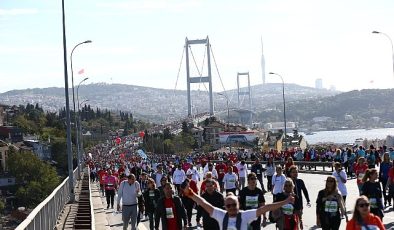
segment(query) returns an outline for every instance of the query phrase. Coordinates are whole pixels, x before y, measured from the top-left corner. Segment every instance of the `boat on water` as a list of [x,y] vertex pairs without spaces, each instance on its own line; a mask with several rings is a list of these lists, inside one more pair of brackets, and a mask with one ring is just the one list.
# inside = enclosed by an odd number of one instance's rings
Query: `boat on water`
[[316,134],[316,133],[309,131],[304,134],[306,135],[312,135]]

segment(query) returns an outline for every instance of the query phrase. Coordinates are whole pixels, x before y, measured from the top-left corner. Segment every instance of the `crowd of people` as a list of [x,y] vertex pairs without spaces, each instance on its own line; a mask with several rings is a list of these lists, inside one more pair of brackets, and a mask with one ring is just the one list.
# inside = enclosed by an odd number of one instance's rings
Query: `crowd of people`
[[[153,154],[141,152],[138,148],[138,137],[124,137],[97,146],[91,149],[85,161],[89,164],[91,181],[99,184],[102,196],[106,197],[107,209],[122,211],[123,229],[127,229],[130,223],[132,230],[137,229],[138,223],[143,219],[149,220],[150,229],[160,229],[177,230],[192,227],[193,209],[197,209],[196,224],[206,230],[225,229],[261,229],[269,222],[274,223],[278,229],[285,230],[303,229],[303,220],[304,198],[308,207],[312,206],[306,183],[298,177],[298,169],[292,158],[299,160],[321,160],[321,152],[312,150],[277,153],[273,151],[267,153],[218,151],[204,154],[191,154],[183,157],[166,154]],[[356,177],[360,197],[357,199],[352,218],[347,224],[346,229],[385,229],[382,223],[385,206],[391,206],[394,196],[394,157],[393,150],[381,148],[377,150],[371,146],[367,151],[361,147],[356,149],[337,149],[326,157],[334,162],[333,174],[327,177],[323,189],[319,191],[316,201],[316,225],[324,229],[339,229],[342,219],[347,217],[346,212],[347,182],[352,177]],[[273,193],[273,202],[269,203],[264,196],[268,193]],[[253,164],[248,167],[245,160],[253,160]],[[260,161],[268,161],[263,165]]]

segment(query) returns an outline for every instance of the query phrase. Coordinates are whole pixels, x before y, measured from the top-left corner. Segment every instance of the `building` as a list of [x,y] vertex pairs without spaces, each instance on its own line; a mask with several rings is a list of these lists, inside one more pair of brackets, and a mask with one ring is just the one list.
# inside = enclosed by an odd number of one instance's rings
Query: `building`
[[9,144],[5,142],[0,140],[0,161],[1,171],[6,171],[7,167],[6,169],[6,161],[8,157],[9,149]]
[[318,89],[323,89],[323,80],[320,78],[319,78],[315,80],[315,88]]
[[[264,125],[264,129],[274,132],[278,132],[279,130],[283,130],[285,129],[284,124],[284,122],[270,122],[272,123],[267,123]],[[295,122],[286,122],[286,127],[287,131],[292,130],[297,128],[297,126]]]
[[4,107],[0,106],[0,126],[3,126],[5,122],[5,117],[6,115]]
[[12,142],[12,143],[19,142],[23,141],[23,134],[21,129],[17,127],[13,126],[0,126],[0,139],[4,140],[8,140]]
[[40,141],[34,140],[27,140],[22,143],[26,146],[31,148],[31,150],[36,156],[42,160],[47,160],[51,159],[51,152],[50,145],[43,143],[38,142]]
[[282,151],[283,143],[282,143],[284,136],[283,130],[282,132],[274,132],[268,131],[266,137],[266,138],[263,142],[263,151],[267,152],[271,150],[272,149],[279,152]]

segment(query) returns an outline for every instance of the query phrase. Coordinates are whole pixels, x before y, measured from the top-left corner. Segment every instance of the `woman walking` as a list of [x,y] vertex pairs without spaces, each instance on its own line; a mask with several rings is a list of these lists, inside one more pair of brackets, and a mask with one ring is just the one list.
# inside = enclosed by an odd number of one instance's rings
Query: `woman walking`
[[321,226],[323,230],[338,230],[340,226],[342,216],[346,216],[345,208],[343,199],[341,195],[338,191],[338,184],[336,178],[333,176],[328,176],[326,182],[325,188],[319,191],[318,196],[316,202],[316,208],[317,226]]
[[382,219],[383,219],[384,213],[383,211],[384,209],[382,201],[382,190],[380,186],[380,184],[377,180],[378,176],[377,170],[374,168],[367,170],[365,175],[362,181],[364,182],[362,189],[362,195],[364,195],[368,198],[370,205],[370,209],[372,213],[378,216]]

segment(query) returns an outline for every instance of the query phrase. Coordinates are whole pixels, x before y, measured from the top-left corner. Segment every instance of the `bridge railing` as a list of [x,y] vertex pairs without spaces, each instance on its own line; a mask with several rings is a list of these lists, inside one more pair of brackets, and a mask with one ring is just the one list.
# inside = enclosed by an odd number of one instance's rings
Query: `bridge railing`
[[[70,196],[69,182],[69,177],[67,177],[53,192],[32,211],[22,223],[17,226],[16,230],[23,230],[25,229],[30,230],[34,230],[53,229],[55,226],[58,219],[59,213],[63,210],[64,206],[69,200]],[[77,168],[73,172],[74,184],[74,188],[77,180]]]
[[[322,173],[327,174],[331,172],[333,172],[333,162],[328,162],[308,161],[294,161],[294,163],[298,168],[301,172],[309,171],[310,172]],[[254,163],[254,161],[244,161],[248,168],[250,168]],[[283,165],[287,162],[279,161],[274,161],[275,166],[276,165]],[[222,161],[216,160],[212,160],[211,163],[215,163],[224,162]],[[267,164],[267,161],[260,161],[261,164]]]
[[94,208],[92,194],[91,185],[90,180],[91,182],[90,173],[90,169],[91,168],[87,167],[89,180],[89,195],[90,205],[91,221],[92,224],[91,227],[92,230],[95,230],[95,223]]

